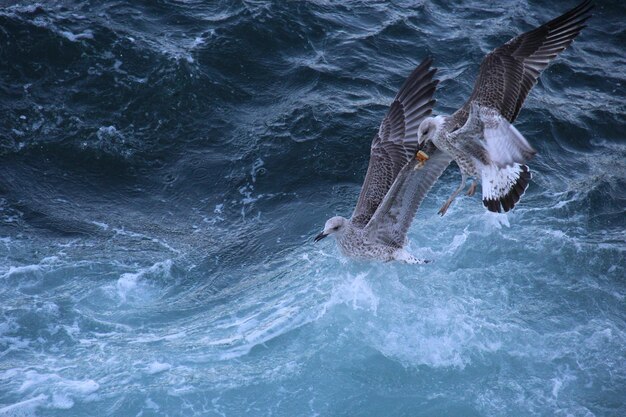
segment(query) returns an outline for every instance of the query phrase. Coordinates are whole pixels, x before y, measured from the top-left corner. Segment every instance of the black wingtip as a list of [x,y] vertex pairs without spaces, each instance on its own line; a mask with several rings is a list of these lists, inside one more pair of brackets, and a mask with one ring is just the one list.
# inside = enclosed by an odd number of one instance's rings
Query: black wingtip
[[425,86],[435,86],[438,84],[431,82],[436,72],[436,68],[430,68],[430,63],[428,57],[414,69],[404,82],[396,95],[395,100],[402,101],[408,94],[415,95],[415,91],[411,92],[415,87],[421,83]]
[[433,60],[431,56],[426,56],[422,61],[417,67],[416,70],[423,70],[431,67]]
[[424,66],[424,68],[431,68],[428,74],[432,78],[436,72],[437,72],[438,68],[432,66],[434,59],[431,55],[427,55],[419,66],[420,67]]
[[586,0],[570,10],[559,16],[553,19],[541,27],[546,27],[552,30],[561,31],[571,27],[579,27],[592,16],[589,12],[596,6],[590,0]]

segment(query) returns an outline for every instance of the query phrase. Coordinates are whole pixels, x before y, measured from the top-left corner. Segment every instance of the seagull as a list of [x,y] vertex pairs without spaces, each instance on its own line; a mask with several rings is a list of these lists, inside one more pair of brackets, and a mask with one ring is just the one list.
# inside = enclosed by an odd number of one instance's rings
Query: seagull
[[371,144],[369,165],[356,207],[350,219],[339,216],[333,217],[326,221],[323,231],[314,238],[315,242],[333,234],[343,255],[354,258],[388,261],[396,260],[408,263],[426,263],[427,261],[416,258],[405,250],[407,231],[424,197],[453,159],[430,143],[418,150],[418,129],[422,120],[430,114],[435,103],[432,97],[438,83],[433,77],[436,71],[430,68],[433,59],[427,58],[411,73],[398,92],[379,128]]
[[523,195],[531,178],[531,174],[525,163],[537,153],[524,137],[512,124],[516,118],[530,90],[536,83],[541,73],[558,54],[568,47],[585,26],[585,22],[591,17],[592,0],[585,0],[575,8],[539,27],[516,37],[486,55],[481,64],[478,76],[469,100],[451,116],[441,115],[425,118],[418,128],[418,143],[422,146],[427,143],[431,143],[454,159],[462,174],[461,184],[439,210],[439,214],[444,215],[457,195],[465,189],[467,177],[474,177],[466,195],[473,195],[477,186],[477,177],[481,180],[483,204],[491,212],[510,211]]

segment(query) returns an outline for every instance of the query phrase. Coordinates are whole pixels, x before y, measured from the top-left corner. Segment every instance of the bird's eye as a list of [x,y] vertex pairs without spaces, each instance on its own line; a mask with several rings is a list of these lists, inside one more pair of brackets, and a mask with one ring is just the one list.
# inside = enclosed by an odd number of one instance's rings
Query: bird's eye
[[339,226],[337,226],[332,229],[334,230],[338,230],[339,228]]
[[428,128],[423,131],[423,135],[427,135],[429,131],[429,128]]

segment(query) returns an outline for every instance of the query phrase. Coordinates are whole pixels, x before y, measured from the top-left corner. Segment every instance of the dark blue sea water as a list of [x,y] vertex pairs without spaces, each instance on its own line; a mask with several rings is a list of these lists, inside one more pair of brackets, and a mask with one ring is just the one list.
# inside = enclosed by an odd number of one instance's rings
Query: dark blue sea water
[[76,1],[0,2],[0,416],[626,416],[626,7],[621,1],[599,1],[588,27],[545,73],[529,97],[516,125],[539,152],[530,165],[535,176],[521,204],[510,214],[486,214],[478,197],[459,197],[443,219],[435,213],[461,178],[456,167],[449,168],[422,205],[409,233],[409,251],[435,262],[422,266],[345,261],[330,238],[313,245],[312,241],[330,215],[351,215],[368,162],[370,140],[402,80],[429,54],[439,69],[436,113],[452,113],[469,95],[482,56],[513,36],[561,14],[576,2],[396,1]]

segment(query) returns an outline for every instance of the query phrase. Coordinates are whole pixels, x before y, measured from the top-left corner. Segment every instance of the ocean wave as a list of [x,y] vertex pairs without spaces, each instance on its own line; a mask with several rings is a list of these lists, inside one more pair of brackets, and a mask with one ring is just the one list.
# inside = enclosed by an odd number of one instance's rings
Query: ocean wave
[[0,10],[0,79],[0,203],[0,415],[132,415],[149,414],[224,415],[623,415],[624,297],[624,147],[621,129],[624,124],[623,5],[614,1],[598,5],[581,36],[544,74],[531,93],[516,125],[540,152],[529,164],[534,177],[522,201],[508,214],[485,213],[480,197],[459,196],[444,218],[435,214],[461,178],[453,164],[425,199],[409,232],[409,251],[433,262],[422,266],[346,260],[330,239],[312,243],[327,217],[352,213],[367,165],[371,139],[403,79],[428,54],[439,68],[436,114],[453,112],[469,96],[482,56],[498,44],[562,11],[561,5],[412,2],[230,2],[173,1],[128,3],[72,1],[13,5]]

